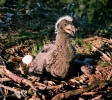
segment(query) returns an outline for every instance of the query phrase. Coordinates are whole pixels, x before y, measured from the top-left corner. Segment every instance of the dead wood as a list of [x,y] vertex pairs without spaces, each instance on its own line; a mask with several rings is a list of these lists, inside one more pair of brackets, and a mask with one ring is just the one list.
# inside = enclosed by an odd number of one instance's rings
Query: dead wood
[[35,82],[34,85],[37,86],[45,87],[46,85],[39,82]]
[[[93,49],[97,51],[101,54],[102,54],[103,58],[112,66],[111,59],[112,58],[110,58],[105,54],[101,51],[96,48],[97,47],[92,46]],[[107,80],[109,80],[111,78],[112,74],[112,69],[108,76]]]
[[63,84],[59,84],[61,85],[52,86],[48,86],[47,85],[46,90],[50,90],[59,89],[63,87],[65,85]]
[[112,90],[108,91],[103,91],[91,92],[86,92],[80,95],[94,95],[101,94],[105,94],[112,93]]
[[15,95],[19,98],[21,98],[22,95],[24,97],[27,93],[27,91],[20,89],[14,88],[0,84],[0,87],[5,88],[3,89],[9,90],[13,92],[14,92]]
[[5,68],[4,66],[0,65],[0,74],[2,74],[10,78],[14,81],[20,84],[21,83],[28,85],[33,89],[36,90],[31,81],[24,78],[20,77],[15,74],[14,74],[10,71]]
[[112,40],[110,39],[109,41],[109,39],[98,36],[94,36],[90,38],[85,38],[84,41],[88,41],[86,42],[93,41],[99,39],[104,42],[111,44],[112,44]]
[[102,36],[102,41],[106,42],[107,43],[112,44],[112,40],[110,38],[110,40],[106,38],[103,38]]
[[94,50],[98,52],[104,57],[106,61],[110,62],[110,58],[105,54],[101,51],[97,49],[97,48],[92,45],[93,50]]
[[65,84],[59,84],[61,85],[51,86],[45,86],[47,85],[39,86],[41,85],[37,86],[39,88],[37,89],[44,90],[53,90],[62,88],[64,85]]
[[[101,51],[97,49],[97,48],[92,45],[92,48],[96,51],[100,53],[103,57],[105,61],[107,61],[112,67],[111,59],[112,58],[110,58],[105,54]],[[112,74],[112,68],[108,76],[107,80],[109,80],[111,78]]]
[[[3,66],[0,65],[0,76],[1,74],[0,82],[2,82],[3,84],[0,85],[1,89],[0,94],[1,92],[2,96],[0,96],[0,98],[9,97],[14,97],[16,96],[17,98],[24,97],[26,94],[27,98],[27,100],[32,100],[37,99],[37,97],[39,97],[38,99],[40,100],[40,98],[44,98],[43,100],[51,100],[47,98],[51,98],[53,96],[52,100],[60,100],[64,98],[71,98],[71,97],[75,98],[79,97],[80,99],[80,95],[83,96],[82,98],[84,100],[83,98],[84,97],[88,97],[90,96],[94,97],[91,99],[93,99],[99,96],[100,94],[103,98],[104,96],[102,95],[110,95],[108,94],[112,93],[112,90],[108,90],[107,87],[110,84],[112,84],[112,80],[110,79],[112,76],[112,74],[111,65],[108,69],[104,68],[106,69],[102,68],[106,71],[100,70],[98,70],[100,74],[96,73],[92,75],[87,77],[86,79],[82,80],[81,76],[77,77],[79,78],[78,80],[76,76],[75,78],[77,79],[74,79],[73,84],[68,84],[68,82],[65,84],[60,83],[59,85],[55,84],[52,85],[44,82],[43,80],[43,83],[37,81],[39,77],[27,79],[28,77],[26,79],[23,77],[21,77],[15,74],[6,68],[6,66],[2,58],[1,63]],[[93,42],[93,40],[96,44],[92,43],[90,43],[90,45],[92,44],[93,46],[94,51],[99,54],[99,52],[102,56],[101,57],[102,60],[111,64],[112,62],[111,45],[110,41],[105,40],[107,39],[100,40],[104,42],[105,42],[107,47],[109,47],[110,48],[106,48],[103,46],[98,44],[97,45],[97,41],[101,38],[99,37],[93,37],[87,42],[91,41]],[[25,73],[24,66],[20,64],[19,65],[20,67],[16,70],[18,73],[18,69],[20,73],[21,71],[22,76],[28,75]],[[11,62],[15,63],[17,66],[19,62],[20,63],[21,58],[19,60],[10,56]],[[71,88],[70,88],[66,90],[65,85],[72,87],[72,91]],[[14,87],[10,87],[10,84],[7,83],[11,83],[12,86],[14,83]],[[106,81],[97,81],[95,80],[103,80],[105,79]],[[38,90],[38,92],[33,90],[36,89]],[[75,85],[76,90],[73,90],[74,88]],[[25,86],[24,87],[24,90],[23,88],[21,85]],[[4,83],[4,81],[7,85],[7,87]],[[82,87],[87,86],[89,86],[85,88]],[[87,85],[91,83],[92,83],[91,85]],[[92,82],[94,81],[96,82],[93,83]],[[35,95],[36,97],[32,97]],[[109,52],[105,51],[108,50]],[[107,45],[108,43],[109,45],[109,46]],[[26,98],[26,97],[24,98],[25,100]],[[38,93],[40,94],[35,94]],[[31,98],[29,97],[32,96]],[[18,63],[16,63],[17,61]],[[7,92],[8,90],[8,94]],[[101,76],[98,76],[99,75]],[[105,89],[107,90],[104,90]],[[60,94],[57,94],[58,93]],[[43,97],[42,96],[43,94]]]
[[102,88],[100,87],[102,84],[104,89],[104,85],[105,86],[109,84],[112,84],[112,78],[111,80],[107,80],[97,81],[94,82],[89,86],[85,88],[78,89],[74,90],[71,90],[67,92],[58,94],[51,99],[54,100],[60,100],[64,98],[68,98],[68,97],[77,95],[91,90],[97,87],[98,87]]
[[3,78],[0,78],[0,82],[6,82],[11,81],[11,79],[7,77]]
[[91,41],[98,39],[99,37],[98,36],[94,36],[94,37],[84,39],[84,41],[88,41],[86,42]]
[[[99,52],[102,56],[103,57],[100,57],[102,60],[108,62],[112,67],[112,54],[110,54],[110,58],[104,53],[95,47],[96,46],[91,45],[92,49],[95,51]],[[109,40],[105,38],[100,37],[101,40],[107,43],[111,43],[111,40]],[[99,37],[94,37],[92,38],[88,39],[90,40],[86,39],[83,41],[92,41],[98,38]],[[112,74],[112,69],[108,75],[107,80],[109,80],[111,78]]]
[[[102,56],[104,58],[100,58],[102,59],[109,63],[111,65],[112,65],[111,60],[111,55],[110,53],[110,58],[104,53],[98,49],[93,45],[90,44],[93,50],[99,52]],[[89,42],[89,41],[100,40],[106,43],[110,44],[111,43],[111,40],[101,37],[95,36],[93,37],[88,39],[84,39],[84,41]],[[110,45],[108,46],[111,47]]]
[[110,62],[112,63],[112,54],[111,52]]
[[111,77],[112,75],[112,68],[107,78],[108,81]]

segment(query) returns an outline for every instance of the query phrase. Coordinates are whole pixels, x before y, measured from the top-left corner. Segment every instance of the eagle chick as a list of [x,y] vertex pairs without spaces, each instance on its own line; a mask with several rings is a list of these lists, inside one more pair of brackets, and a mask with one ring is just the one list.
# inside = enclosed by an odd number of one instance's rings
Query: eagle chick
[[72,17],[71,17],[67,15],[62,17],[56,22],[55,26],[56,38],[55,43],[51,45],[51,43],[48,47],[48,49],[44,48],[47,50],[42,50],[36,57],[32,62],[30,65],[29,70],[30,73],[43,74],[43,71],[46,70],[46,72],[51,74],[54,77],[58,77],[64,79],[71,75],[73,72],[73,66],[71,66],[71,63],[74,57],[75,51],[71,43],[71,36],[74,36],[75,30],[75,28],[73,24],[72,23],[72,19],[73,21]]

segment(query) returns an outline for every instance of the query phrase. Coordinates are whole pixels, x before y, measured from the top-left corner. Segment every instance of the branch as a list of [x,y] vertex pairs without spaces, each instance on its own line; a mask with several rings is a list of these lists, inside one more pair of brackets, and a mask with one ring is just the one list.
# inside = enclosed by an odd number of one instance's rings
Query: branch
[[33,89],[36,90],[31,81],[24,78],[18,76],[14,74],[8,70],[6,69],[7,68],[1,65],[0,66],[0,74],[2,74],[10,78],[14,81],[20,84],[21,83],[28,85]]
[[22,95],[24,97],[26,95],[27,91],[23,90],[10,87],[0,84],[0,87],[5,88],[3,89],[9,90],[15,93],[15,95],[19,98],[21,98]]
[[91,92],[86,92],[81,95],[94,95],[101,94],[105,94],[112,93],[112,90],[108,91],[103,91]]
[[0,82],[4,82],[11,81],[11,79],[6,77],[4,78],[0,78]]
[[[112,58],[110,58],[105,54],[96,48],[97,47],[92,46],[93,49],[97,51],[101,54],[102,54],[106,61],[112,66],[111,59],[112,61]],[[112,75],[112,68],[107,78],[108,81],[111,77]],[[112,56],[112,55],[111,54],[111,56]]]
[[96,48],[97,47],[92,46],[92,48],[98,52],[104,57],[106,61],[110,61],[110,58],[105,54],[101,51]]
[[38,89],[43,90],[50,90],[59,89],[63,87],[64,85],[65,84],[62,84],[54,86],[50,86],[42,85],[44,86],[39,85],[38,88]]
[[68,98],[68,97],[77,95],[91,90],[99,86],[103,85],[103,89],[104,87],[105,86],[109,84],[112,84],[112,78],[111,80],[107,80],[97,81],[93,82],[89,87],[79,89],[73,90],[71,90],[67,92],[58,94],[51,99],[54,100],[60,100],[64,98]]

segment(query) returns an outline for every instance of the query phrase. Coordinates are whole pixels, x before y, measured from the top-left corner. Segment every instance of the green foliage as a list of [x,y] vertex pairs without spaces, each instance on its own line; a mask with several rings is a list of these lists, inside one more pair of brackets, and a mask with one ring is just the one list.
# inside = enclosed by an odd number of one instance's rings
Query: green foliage
[[67,3],[74,3],[74,0],[60,0],[60,2]]
[[105,5],[106,6],[109,0],[60,0],[61,2],[66,3],[70,3],[75,4],[71,6],[73,7],[71,7],[77,17],[83,17],[81,18],[86,17],[87,17],[90,22],[94,22],[98,21],[98,20],[101,16],[105,16],[100,14],[103,13],[106,11]]
[[97,65],[102,66],[100,67],[105,67],[109,66],[109,63],[99,60],[97,63]]
[[84,41],[82,38],[76,37],[72,42],[73,45],[77,45],[82,46],[86,48],[90,51],[92,50],[90,44]]
[[5,5],[3,4],[7,1],[5,0],[0,0],[0,5]]
[[100,30],[96,30],[95,34],[100,36],[109,37],[111,38],[112,36],[112,32],[111,34],[112,30],[108,29],[104,29],[106,28]]
[[[29,31],[36,32],[37,37],[41,42],[45,39],[51,39],[55,36],[51,33],[54,33],[54,25],[56,21],[60,16],[67,15],[71,15],[74,19],[74,25],[81,28],[82,29],[77,31],[79,31],[78,37],[83,38],[88,36],[89,35],[98,35],[103,36],[112,37],[111,32],[112,34],[112,20],[111,22],[112,16],[112,11],[111,7],[110,0],[85,0],[77,0],[79,1],[73,0],[57,0],[59,1],[53,0],[21,0],[13,1],[15,0],[9,1],[11,0],[6,0],[6,6],[10,8],[9,9],[3,8],[5,9],[0,9],[1,10],[0,12],[2,13],[4,12],[5,17],[3,18],[2,16],[1,21],[2,29],[0,29],[0,31],[4,32],[7,31],[12,31],[18,29],[25,30],[26,32]],[[24,39],[24,38],[28,39],[29,38],[26,34],[25,36],[19,36]],[[33,33],[31,37],[32,38],[34,38],[35,37]],[[11,3],[9,2],[13,2],[13,4]],[[24,34],[24,31],[23,33],[20,34]],[[15,5],[17,6],[12,6]],[[103,33],[102,31],[103,29]]]
[[22,31],[19,33],[19,39],[21,40],[32,39],[36,38],[36,34],[35,36],[32,32],[28,32]]
[[31,52],[32,55],[35,56],[42,50],[43,46],[41,43],[37,43],[35,44],[34,44],[32,49]]
[[23,41],[30,39],[36,39],[36,34],[35,36],[32,32],[28,32],[22,31],[18,34],[20,35],[11,36],[9,35],[5,38],[7,38],[7,40],[6,44],[13,45],[17,45],[17,44],[22,42]]

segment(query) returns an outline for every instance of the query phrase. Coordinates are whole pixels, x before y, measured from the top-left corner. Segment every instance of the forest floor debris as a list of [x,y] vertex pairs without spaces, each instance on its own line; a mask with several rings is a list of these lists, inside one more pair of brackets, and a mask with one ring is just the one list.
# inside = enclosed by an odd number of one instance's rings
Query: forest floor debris
[[[1,51],[0,70],[0,83],[1,81],[0,88],[0,94],[2,94],[1,98],[13,98],[25,100],[27,97],[27,100],[42,100],[40,99],[46,100],[50,100],[50,99],[54,100],[71,99],[71,100],[75,99],[79,100],[79,98],[86,100],[97,98],[99,99],[100,98],[105,100],[112,97],[111,92],[112,94],[112,78],[111,80],[112,72],[112,57],[111,59],[112,53],[111,54],[112,48],[112,44],[109,39],[107,39],[102,37],[98,37],[94,37],[85,39],[83,40],[89,43],[89,44],[92,48],[91,52],[93,52],[89,54],[89,56],[94,59],[98,62],[98,58],[99,59],[104,63],[104,62],[107,64],[102,65],[102,63],[97,63],[94,65],[95,67],[95,72],[92,74],[84,74],[79,72],[79,76],[75,76],[67,81],[59,80],[52,79],[48,80],[39,81],[39,77],[29,75],[27,72],[27,68],[25,66],[22,62],[22,57],[25,55],[26,51],[23,50],[27,48],[27,52],[30,52],[29,48],[32,48],[32,44],[31,47],[27,46],[27,44],[25,45],[26,41],[22,44],[14,46],[11,46],[7,48],[3,47]],[[79,48],[83,49],[83,53],[82,54],[84,59],[84,57],[86,58],[87,57],[83,55],[85,52],[88,56],[87,48],[83,47],[85,46],[84,45],[78,46],[75,47],[78,52]],[[6,44],[2,43],[2,41],[0,45],[6,45]],[[31,40],[26,40],[30,41],[31,44]],[[22,49],[17,49],[17,48],[21,48]],[[6,53],[4,56],[4,52]],[[103,46],[102,44],[103,41]]]

